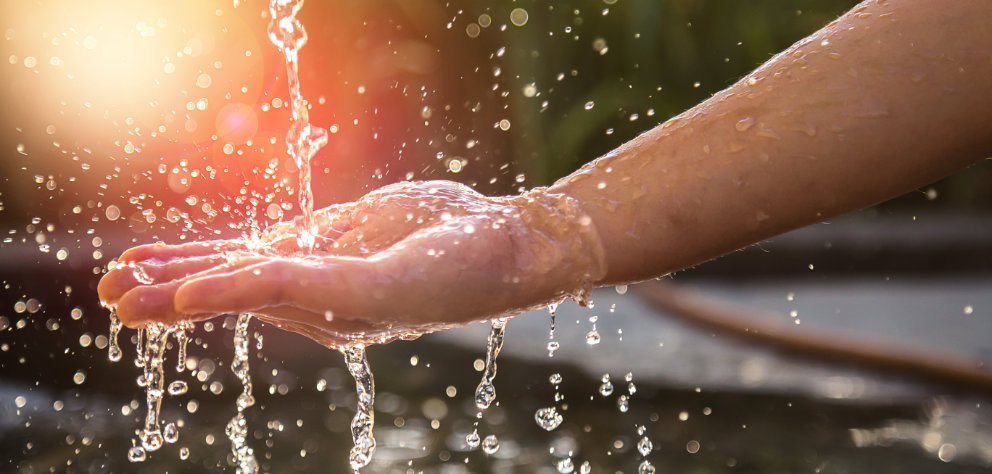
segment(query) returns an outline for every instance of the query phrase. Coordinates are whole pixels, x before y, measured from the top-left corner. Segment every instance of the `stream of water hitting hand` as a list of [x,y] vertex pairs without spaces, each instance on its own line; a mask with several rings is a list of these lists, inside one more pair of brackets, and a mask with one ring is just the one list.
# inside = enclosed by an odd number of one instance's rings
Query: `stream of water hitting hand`
[[[327,143],[327,130],[309,124],[308,104],[301,94],[298,65],[298,53],[307,41],[307,34],[302,24],[296,16],[302,7],[304,0],[272,0],[269,7],[271,19],[268,29],[270,41],[282,51],[286,63],[287,81],[292,109],[292,123],[286,135],[287,148],[299,169],[298,197],[302,216],[297,222],[297,244],[304,253],[311,253],[314,249],[317,232],[313,214],[314,201],[311,183],[311,160],[318,150]],[[358,344],[342,349],[348,369],[355,380],[358,394],[358,404],[351,426],[354,445],[350,454],[350,466],[356,472],[369,463],[376,445],[372,430],[374,422],[374,381],[367,358],[364,345]]]

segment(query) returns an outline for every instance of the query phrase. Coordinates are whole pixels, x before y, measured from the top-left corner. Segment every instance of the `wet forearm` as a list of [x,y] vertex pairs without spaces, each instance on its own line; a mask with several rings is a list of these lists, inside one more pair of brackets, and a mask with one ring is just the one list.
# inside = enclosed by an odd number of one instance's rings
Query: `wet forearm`
[[992,78],[992,8],[983,0],[936,2],[921,0],[869,1],[775,57],[737,83],[690,110],[649,131],[556,183],[550,190],[576,197],[597,227],[607,253],[608,274],[601,284],[641,280],[694,265],[779,233],[885,200],[948,174],[992,153]]

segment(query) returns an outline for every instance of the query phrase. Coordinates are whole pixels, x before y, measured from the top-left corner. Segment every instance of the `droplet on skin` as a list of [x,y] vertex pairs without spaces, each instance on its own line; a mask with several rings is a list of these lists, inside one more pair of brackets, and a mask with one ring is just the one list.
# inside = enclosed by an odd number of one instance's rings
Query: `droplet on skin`
[[739,132],[743,132],[749,129],[754,125],[755,121],[754,117],[746,117],[735,123],[735,129]]

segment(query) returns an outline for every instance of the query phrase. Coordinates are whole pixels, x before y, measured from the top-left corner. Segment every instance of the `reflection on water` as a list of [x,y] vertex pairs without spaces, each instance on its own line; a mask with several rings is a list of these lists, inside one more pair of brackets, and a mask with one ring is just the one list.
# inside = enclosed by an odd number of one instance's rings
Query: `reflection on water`
[[980,400],[952,399],[945,396],[929,400],[922,408],[923,413],[919,420],[892,419],[886,420],[879,428],[856,428],[850,430],[852,440],[856,446],[863,448],[901,446],[917,446],[944,462],[957,462],[987,467],[992,467],[992,419],[987,416],[975,416],[983,404]]

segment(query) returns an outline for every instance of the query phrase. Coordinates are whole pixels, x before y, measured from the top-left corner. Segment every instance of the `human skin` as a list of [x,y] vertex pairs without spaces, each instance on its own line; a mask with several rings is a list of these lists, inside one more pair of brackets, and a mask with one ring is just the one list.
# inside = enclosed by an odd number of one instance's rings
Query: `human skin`
[[483,319],[502,317],[588,290],[592,286],[640,281],[698,264],[765,238],[888,199],[933,181],[992,153],[992,10],[986,1],[870,0],[781,53],[732,86],[546,188],[511,197],[486,197],[451,182],[401,183],[377,190],[356,202],[333,206],[320,212],[318,250],[311,256],[294,255],[293,225],[279,224],[253,243],[235,240],[177,245],[154,244],[127,250],[99,284],[100,297],[128,325],[208,318],[225,313],[249,311],[278,326],[300,332],[328,346],[386,341]]

